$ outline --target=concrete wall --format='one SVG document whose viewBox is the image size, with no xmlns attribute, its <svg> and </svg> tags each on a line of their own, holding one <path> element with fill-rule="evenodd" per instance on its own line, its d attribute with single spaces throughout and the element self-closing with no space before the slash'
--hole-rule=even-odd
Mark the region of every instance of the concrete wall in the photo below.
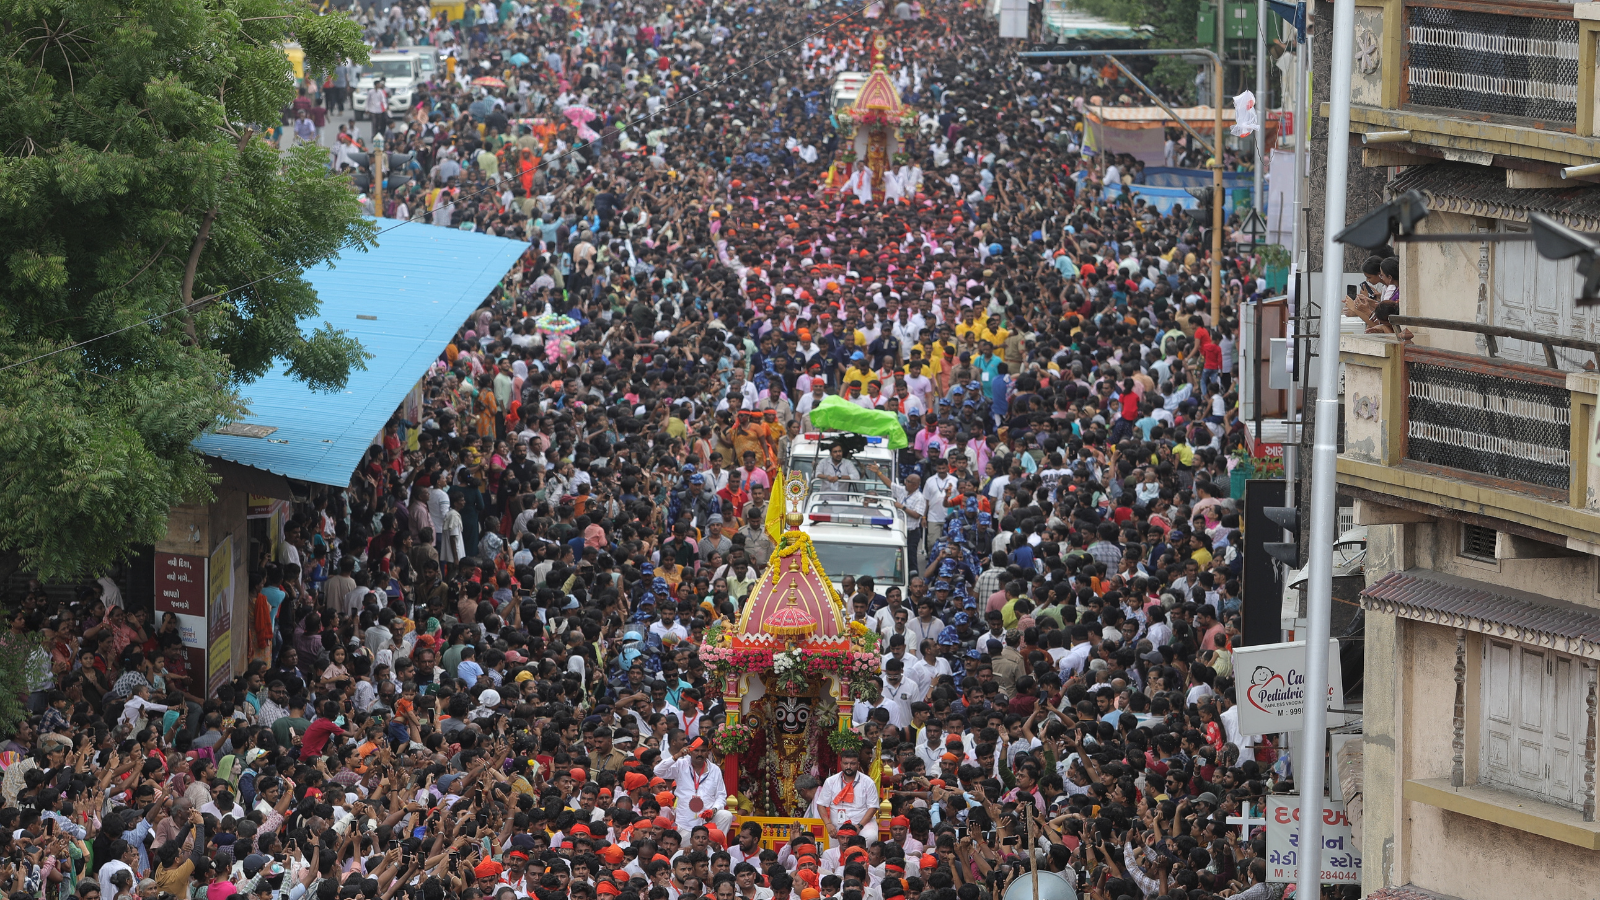
<svg viewBox="0 0 1600 900">
<path fill-rule="evenodd" d="M 1486 296 L 1480 309 L 1479 262 L 1482 244 L 1432 243 L 1402 243 L 1397 246 L 1401 268 L 1401 315 L 1442 318 L 1470 322 L 1490 322 Z M 1481 336 L 1459 331 L 1416 329 L 1418 345 L 1465 353 L 1486 354 L 1486 347 Z M 1459 214 L 1433 212 L 1422 222 L 1420 230 L 1425 233 L 1458 233 L 1475 231 L 1479 220 L 1473 217 Z"/>
<path fill-rule="evenodd" d="M 1313 28 L 1308 38 L 1313 48 L 1312 108 L 1319 111 L 1313 118 L 1310 138 L 1311 166 L 1309 180 L 1309 271 L 1322 271 L 1327 162 L 1328 119 L 1320 113 L 1321 104 L 1330 101 L 1332 28 Z M 1388 171 L 1383 168 L 1368 169 L 1362 166 L 1359 139 L 1358 144 L 1351 150 L 1346 197 L 1346 224 L 1353 222 L 1386 200 L 1383 193 Z M 1315 0 L 1312 21 L 1319 23 L 1332 22 L 1334 5 L 1327 0 Z M 1345 248 L 1345 271 L 1356 272 L 1368 252 L 1360 248 Z"/>
<path fill-rule="evenodd" d="M 1536 892 L 1590 898 L 1600 880 L 1600 853 L 1401 798 L 1404 780 L 1450 777 L 1453 759 L 1456 632 L 1452 628 L 1366 612 L 1362 853 L 1364 859 L 1362 894 L 1406 884 L 1470 900 Z M 1365 576 L 1369 584 L 1396 570 L 1423 568 L 1597 608 L 1595 557 L 1583 556 L 1484 562 L 1458 556 L 1461 524 L 1446 518 L 1426 523 L 1369 526 Z M 1478 768 L 1478 693 L 1481 637 L 1468 633 L 1466 643 L 1464 766 L 1470 784 Z"/>
</svg>

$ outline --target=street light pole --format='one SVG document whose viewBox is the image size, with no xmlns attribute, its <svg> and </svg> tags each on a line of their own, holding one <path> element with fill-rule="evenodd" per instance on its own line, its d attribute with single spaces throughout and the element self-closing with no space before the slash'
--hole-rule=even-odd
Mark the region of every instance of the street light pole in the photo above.
<svg viewBox="0 0 1600 900">
<path fill-rule="evenodd" d="M 1344 247 L 1335 239 L 1346 227 L 1352 66 L 1355 0 L 1334 0 L 1329 92 L 1330 110 L 1328 130 L 1324 233 L 1324 250 L 1316 407 L 1313 440 L 1307 592 L 1307 627 L 1302 748 L 1294 778 L 1300 791 L 1300 861 L 1298 898 L 1318 898 L 1321 892 L 1322 822 L 1328 698 L 1328 657 L 1331 628 L 1331 587 L 1336 498 L 1337 433 L 1340 401 L 1338 383 Z"/>
<path fill-rule="evenodd" d="M 1256 108 L 1258 115 L 1258 129 L 1255 136 L 1256 157 L 1253 169 L 1253 208 L 1258 215 L 1262 215 L 1264 224 L 1263 201 L 1264 167 L 1266 163 L 1266 125 L 1265 110 L 1269 108 L 1267 101 L 1268 81 L 1267 71 L 1268 61 L 1266 34 L 1268 19 L 1266 0 L 1257 0 L 1256 83 Z"/>
<path fill-rule="evenodd" d="M 383 134 L 379 133 L 372 136 L 373 152 L 372 156 L 374 179 L 374 210 L 376 218 L 382 218 L 384 214 L 383 192 L 386 160 L 385 139 Z"/>
<path fill-rule="evenodd" d="M 1019 53 L 1018 57 L 1023 60 L 1109 56 L 1129 57 L 1138 56 L 1184 56 L 1201 55 L 1209 58 L 1213 65 L 1214 123 L 1213 155 L 1210 163 L 1213 173 L 1213 229 L 1210 273 L 1211 279 L 1211 319 L 1213 330 L 1220 319 L 1221 307 L 1221 269 L 1220 260 L 1222 243 L 1223 203 L 1222 137 L 1223 131 L 1223 61 L 1215 51 L 1204 48 L 1189 49 L 1153 49 L 1105 51 L 1091 50 L 1069 51 L 1027 51 Z M 1220 16 L 1216 26 L 1219 30 L 1224 26 Z"/>
<path fill-rule="evenodd" d="M 1223 157 L 1223 84 L 1224 69 L 1220 55 L 1213 54 L 1214 75 L 1214 155 L 1212 159 L 1213 177 L 1213 228 L 1210 272 L 1211 284 L 1211 329 L 1214 334 L 1221 318 L 1221 257 L 1224 196 Z M 1222 22 L 1219 16 L 1219 47 Z"/>
</svg>

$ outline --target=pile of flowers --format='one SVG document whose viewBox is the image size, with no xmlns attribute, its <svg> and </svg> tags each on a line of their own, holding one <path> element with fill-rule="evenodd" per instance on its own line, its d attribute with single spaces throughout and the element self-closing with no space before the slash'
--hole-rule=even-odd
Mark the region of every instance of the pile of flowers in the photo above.
<svg viewBox="0 0 1600 900">
<path fill-rule="evenodd" d="M 852 621 L 849 625 L 848 630 L 852 646 L 857 652 L 868 654 L 875 654 L 882 637 L 878 632 L 867 627 L 864 623 Z"/>
<path fill-rule="evenodd" d="M 840 753 L 851 751 L 860 752 L 865 742 L 862 736 L 852 731 L 844 730 L 837 730 L 828 733 L 828 742 L 835 752 Z"/>
<path fill-rule="evenodd" d="M 903 107 L 897 111 L 878 109 L 857 109 L 852 106 L 841 111 L 841 115 L 852 120 L 859 125 L 906 125 L 916 123 L 917 117 L 915 111 L 907 107 Z"/>
<path fill-rule="evenodd" d="M 799 694 L 805 692 L 809 685 L 807 666 L 799 649 L 774 654 L 772 658 L 772 668 L 775 676 L 771 688 L 776 694 Z"/>
<path fill-rule="evenodd" d="M 742 753 L 750 748 L 757 732 L 756 726 L 745 723 L 724 723 L 716 728 L 709 737 L 712 750 L 721 757 L 731 753 Z"/>
</svg>

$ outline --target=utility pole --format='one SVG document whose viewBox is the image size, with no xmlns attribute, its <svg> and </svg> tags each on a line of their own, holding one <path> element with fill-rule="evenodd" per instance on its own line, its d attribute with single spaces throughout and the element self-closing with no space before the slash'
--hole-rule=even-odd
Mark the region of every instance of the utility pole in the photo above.
<svg viewBox="0 0 1600 900">
<path fill-rule="evenodd" d="M 1258 116 L 1258 130 L 1256 136 L 1256 156 L 1253 174 L 1253 208 L 1264 220 L 1263 189 L 1267 149 L 1265 140 L 1266 130 L 1266 111 L 1270 106 L 1267 101 L 1269 57 L 1267 51 L 1266 33 L 1269 17 L 1265 0 L 1257 0 L 1256 79 L 1256 109 Z"/>
<path fill-rule="evenodd" d="M 385 139 L 383 133 L 375 133 L 373 137 L 373 152 L 372 156 L 374 179 L 374 203 L 375 217 L 382 218 L 385 210 L 383 198 L 384 172 L 386 163 Z"/>
<path fill-rule="evenodd" d="M 1355 0 L 1334 0 L 1329 92 L 1330 107 L 1325 198 L 1324 250 L 1316 407 L 1309 509 L 1310 513 L 1304 719 L 1300 759 L 1294 778 L 1300 791 L 1300 860 L 1298 898 L 1313 898 L 1321 896 L 1322 822 L 1328 698 L 1328 647 L 1331 629 L 1331 586 L 1336 500 L 1337 429 L 1339 416 L 1338 371 L 1344 249 L 1335 238 L 1345 228 L 1349 157 L 1350 105 Z"/>
<path fill-rule="evenodd" d="M 1222 288 L 1220 259 L 1221 255 L 1224 199 L 1223 154 L 1223 84 L 1224 68 L 1221 53 L 1211 55 L 1215 71 L 1214 84 L 1214 155 L 1212 160 L 1213 176 L 1213 227 L 1210 271 L 1211 289 L 1211 331 L 1215 331 L 1220 321 Z M 1221 44 L 1222 22 L 1219 15 L 1218 33 L 1220 50 Z"/>
</svg>

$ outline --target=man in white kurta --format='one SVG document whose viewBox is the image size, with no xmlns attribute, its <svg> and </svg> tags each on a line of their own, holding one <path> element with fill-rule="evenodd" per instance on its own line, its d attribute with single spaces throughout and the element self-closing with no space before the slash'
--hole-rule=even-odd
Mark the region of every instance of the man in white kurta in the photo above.
<svg viewBox="0 0 1600 900">
<path fill-rule="evenodd" d="M 868 845 L 877 840 L 878 828 L 876 819 L 879 809 L 879 799 L 876 785 L 871 778 L 861 772 L 859 754 L 853 751 L 843 751 L 839 757 L 840 771 L 826 779 L 816 795 L 816 806 L 830 834 L 836 834 L 838 828 L 848 823 L 857 826 Z"/>
<path fill-rule="evenodd" d="M 724 808 L 727 793 L 720 768 L 708 761 L 708 748 L 703 738 L 696 738 L 688 746 L 686 755 L 674 758 L 668 749 L 654 768 L 655 776 L 673 781 L 675 798 L 674 809 L 676 823 L 686 845 L 694 826 L 708 822 L 728 833 L 733 823 L 733 815 Z"/>
</svg>

